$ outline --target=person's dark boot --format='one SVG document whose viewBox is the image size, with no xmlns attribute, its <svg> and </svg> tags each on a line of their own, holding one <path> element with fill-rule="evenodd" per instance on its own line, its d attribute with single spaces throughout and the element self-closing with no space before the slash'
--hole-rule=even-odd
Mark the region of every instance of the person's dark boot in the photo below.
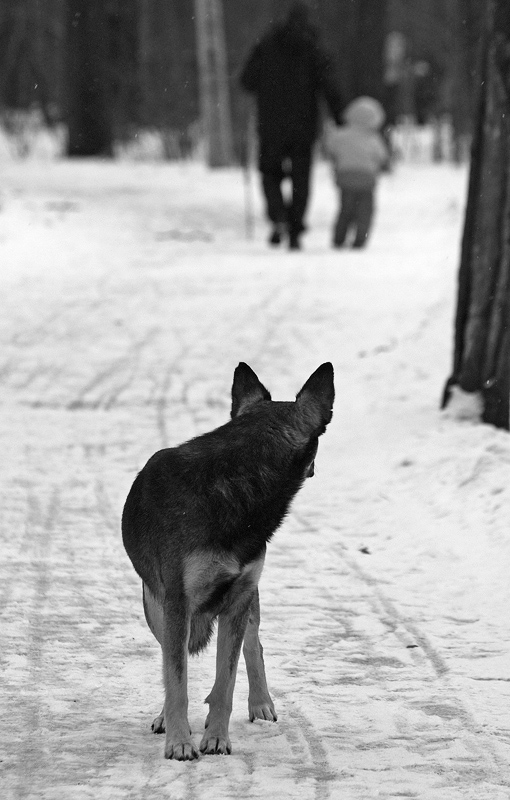
<svg viewBox="0 0 510 800">
<path fill-rule="evenodd" d="M 271 246 L 278 246 L 282 241 L 284 237 L 286 230 L 284 223 L 279 223 L 275 224 L 271 233 L 268 241 Z"/>
<path fill-rule="evenodd" d="M 290 233 L 289 240 L 289 250 L 300 250 L 301 248 L 301 244 L 299 234 L 295 233 Z"/>
</svg>

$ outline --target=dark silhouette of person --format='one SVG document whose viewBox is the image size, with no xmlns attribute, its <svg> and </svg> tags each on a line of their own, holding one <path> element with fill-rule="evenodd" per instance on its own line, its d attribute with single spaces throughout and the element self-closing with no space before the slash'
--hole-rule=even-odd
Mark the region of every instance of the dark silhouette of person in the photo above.
<svg viewBox="0 0 510 800">
<path fill-rule="evenodd" d="M 303 222 L 309 195 L 313 145 L 319 131 L 319 98 L 324 97 L 335 122 L 340 122 L 342 103 L 335 81 L 331 61 L 320 45 L 316 28 L 311 21 L 310 9 L 302 0 L 293 3 L 284 23 L 274 26 L 254 47 L 241 74 L 241 84 L 245 90 L 254 94 L 256 99 L 259 148 L 259 166 L 267 209 L 267 215 L 273 226 L 269 242 L 277 246 L 287 235 L 290 249 L 299 249 L 301 235 L 305 229 Z M 292 187 L 290 201 L 286 204 L 282 191 L 282 183 L 285 178 L 290 179 Z"/>
</svg>

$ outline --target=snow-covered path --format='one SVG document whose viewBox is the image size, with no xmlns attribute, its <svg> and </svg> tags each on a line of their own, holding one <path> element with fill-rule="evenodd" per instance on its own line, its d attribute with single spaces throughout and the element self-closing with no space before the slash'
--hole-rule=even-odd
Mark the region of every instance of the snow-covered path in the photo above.
<svg viewBox="0 0 510 800">
<path fill-rule="evenodd" d="M 160 800 L 220 800 L 268 797 L 320 800 L 411 797 L 426 800 L 506 800 L 510 797 L 509 512 L 509 434 L 439 414 L 437 401 L 449 370 L 456 272 L 466 173 L 449 167 L 403 166 L 381 181 L 376 229 L 367 251 L 332 251 L 328 247 L 335 200 L 324 165 L 318 167 L 304 252 L 268 251 L 256 188 L 257 230 L 252 242 L 243 237 L 243 181 L 236 170 L 208 174 L 200 165 L 4 163 L 0 215 L 0 388 L 0 668 L 0 795 L 8 800 Z M 122 505 L 135 474 L 153 452 L 221 424 L 228 418 L 232 373 L 239 360 L 248 361 L 277 399 L 290 399 L 320 362 L 334 362 L 337 396 L 333 421 L 321 442 L 314 479 L 307 482 L 269 548 L 261 584 L 262 633 L 269 684 L 280 716 L 277 724 L 247 722 L 247 679 L 241 664 L 231 725 L 234 754 L 185 764 L 164 761 L 162 739 L 149 731 L 162 700 L 159 649 L 144 622 L 138 580 L 122 548 L 119 526 Z M 203 701 L 213 682 L 214 647 L 190 666 L 190 720 L 198 742 L 205 716 Z"/>
</svg>

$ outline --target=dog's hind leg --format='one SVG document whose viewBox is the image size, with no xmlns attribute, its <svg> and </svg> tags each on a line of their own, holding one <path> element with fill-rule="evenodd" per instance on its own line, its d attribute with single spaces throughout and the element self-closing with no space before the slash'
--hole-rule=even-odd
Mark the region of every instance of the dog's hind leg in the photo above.
<svg viewBox="0 0 510 800">
<path fill-rule="evenodd" d="M 145 583 L 142 583 L 143 593 L 143 605 L 146 621 L 151 631 L 161 646 L 163 641 L 164 622 L 163 609 L 162 605 L 158 602 Z M 156 734 L 165 733 L 164 706 L 161 712 L 153 721 L 151 727 L 152 731 Z"/>
<path fill-rule="evenodd" d="M 244 638 L 243 651 L 246 664 L 249 686 L 248 708 L 250 721 L 257 719 L 272 721 L 277 721 L 277 715 L 271 698 L 268 691 L 263 656 L 263 649 L 259 639 L 260 612 L 259 595 L 257 587 L 250 607 L 249 616 Z"/>
<path fill-rule="evenodd" d="M 216 679 L 212 690 L 205 702 L 209 704 L 209 712 L 205 725 L 206 729 L 200 745 L 201 752 L 209 754 L 231 754 L 231 744 L 228 732 L 229 721 L 232 709 L 232 702 L 239 657 L 248 617 L 251 598 L 249 594 L 238 599 L 236 603 L 221 613 L 218 618 L 217 650 L 216 663 Z"/>
<path fill-rule="evenodd" d="M 165 750 L 165 758 L 180 760 L 192 760 L 200 755 L 192 740 L 187 715 L 188 706 L 187 683 L 187 668 L 188 646 L 190 631 L 190 619 L 184 601 L 176 594 L 169 594 L 165 599 L 163 607 L 164 625 L 162 646 L 163 654 L 163 672 L 165 691 L 164 718 L 166 731 Z"/>
</svg>

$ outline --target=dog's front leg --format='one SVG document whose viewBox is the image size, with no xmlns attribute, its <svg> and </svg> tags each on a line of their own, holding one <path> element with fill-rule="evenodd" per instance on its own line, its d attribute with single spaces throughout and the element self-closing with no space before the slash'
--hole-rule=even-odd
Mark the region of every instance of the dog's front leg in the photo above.
<svg viewBox="0 0 510 800">
<path fill-rule="evenodd" d="M 249 613 L 249 599 L 243 603 L 242 609 L 236 607 L 220 614 L 218 618 L 217 650 L 216 663 L 216 679 L 212 690 L 205 702 L 209 704 L 209 712 L 205 725 L 206 729 L 200 745 L 201 752 L 209 754 L 231 754 L 231 744 L 228 732 L 229 721 L 232 709 L 232 703 L 238 662 Z"/>
<path fill-rule="evenodd" d="M 257 719 L 272 721 L 277 721 L 276 711 L 268 690 L 263 657 L 263 649 L 259 639 L 260 611 L 258 587 L 251 603 L 244 639 L 243 652 L 246 664 L 249 686 L 249 693 L 248 704 L 250 721 Z"/>
<path fill-rule="evenodd" d="M 200 755 L 192 740 L 187 715 L 188 706 L 187 685 L 187 660 L 190 629 L 190 619 L 183 602 L 178 602 L 175 597 L 166 597 L 164 605 L 164 626 L 162 647 L 163 653 L 163 669 L 165 692 L 164 714 L 166 731 L 165 758 L 181 760 L 192 760 Z"/>
</svg>

